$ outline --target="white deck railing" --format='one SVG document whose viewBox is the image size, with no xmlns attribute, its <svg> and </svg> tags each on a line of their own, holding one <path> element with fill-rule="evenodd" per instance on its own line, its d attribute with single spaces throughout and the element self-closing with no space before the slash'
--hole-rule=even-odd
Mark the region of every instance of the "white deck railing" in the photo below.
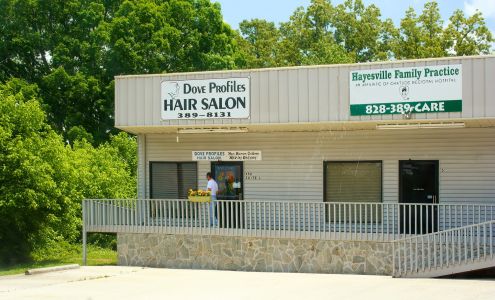
<svg viewBox="0 0 495 300">
<path fill-rule="evenodd" d="M 473 204 L 411 204 L 389 203 L 338 203 L 271 201 L 247 201 L 217 200 L 213 211 L 208 203 L 193 203 L 187 200 L 149 199 L 131 199 L 127 200 L 109 199 L 83 200 L 83 260 L 86 260 L 86 232 L 143 233 L 187 234 L 256 237 L 268 237 L 337 240 L 360 240 L 386 242 L 394 241 L 394 272 L 397 276 L 420 269 L 440 267 L 460 259 L 466 259 L 488 253 L 492 254 L 493 220 L 495 220 L 495 205 Z M 455 241 L 460 244 L 458 251 L 449 252 Z"/>
<path fill-rule="evenodd" d="M 393 241 L 393 273 L 394 277 L 435 277 L 450 274 L 491 267 L 495 265 L 494 246 L 495 221 L 489 221 L 447 230 Z"/>
<path fill-rule="evenodd" d="M 134 200 L 97 199 L 99 200 L 83 200 L 83 213 L 84 231 L 91 232 L 153 233 L 227 235 L 258 237 L 275 237 L 389 241 L 409 236 L 429 233 L 489 221 L 495 219 L 495 205 L 469 204 L 423 204 L 347 203 L 299 202 L 275 201 L 243 201 L 221 200 L 216 201 L 215 212 L 211 211 L 209 203 L 193 203 L 186 200 L 145 199 Z M 218 222 L 217 227 L 212 224 L 214 214 Z"/>
</svg>

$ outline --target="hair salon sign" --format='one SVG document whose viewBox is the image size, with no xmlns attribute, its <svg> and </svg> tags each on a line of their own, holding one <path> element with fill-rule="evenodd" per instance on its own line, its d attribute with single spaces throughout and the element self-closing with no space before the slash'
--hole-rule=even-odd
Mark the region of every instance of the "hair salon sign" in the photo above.
<svg viewBox="0 0 495 300">
<path fill-rule="evenodd" d="M 166 120 L 197 119 L 230 118 L 250 118 L 250 77 L 243 77 L 241 78 L 207 79 L 201 80 L 185 80 L 163 81 L 161 84 L 161 119 Z"/>
<path fill-rule="evenodd" d="M 233 151 L 192 151 L 192 160 L 195 161 L 236 161 L 261 160 L 262 158 L 261 151 L 257 150 L 242 151 L 237 150 Z"/>
<path fill-rule="evenodd" d="M 350 71 L 350 116 L 367 115 L 396 114 L 423 113 L 456 112 L 462 111 L 462 65 L 422 66 L 400 68 L 378 69 Z"/>
</svg>

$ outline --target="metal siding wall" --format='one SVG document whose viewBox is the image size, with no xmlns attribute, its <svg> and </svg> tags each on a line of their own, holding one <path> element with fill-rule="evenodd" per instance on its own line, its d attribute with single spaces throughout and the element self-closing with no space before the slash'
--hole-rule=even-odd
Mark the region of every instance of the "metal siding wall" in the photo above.
<svg viewBox="0 0 495 300">
<path fill-rule="evenodd" d="M 289 74 L 288 70 L 279 70 L 278 73 L 278 78 L 279 86 L 278 84 L 279 92 L 278 94 L 279 96 L 278 100 L 279 104 L 278 117 L 280 123 L 289 123 L 289 89 L 288 91 L 289 83 Z"/>
<path fill-rule="evenodd" d="M 341 99 L 339 95 L 340 93 L 339 70 L 335 68 L 327 68 L 328 74 L 329 84 L 330 82 L 329 88 L 328 109 L 328 115 L 330 121 L 336 121 L 340 120 L 340 114 L 339 116 L 340 108 L 340 103 L 339 99 Z M 323 99 L 324 102 L 327 99 Z"/>
<path fill-rule="evenodd" d="M 495 116 L 495 62 L 495 58 L 490 60 L 486 60 L 485 71 L 485 117 Z"/>
<path fill-rule="evenodd" d="M 382 183 L 383 193 L 383 203 L 397 203 L 399 198 L 399 165 L 398 160 L 384 160 L 382 164 L 383 179 Z"/>
<path fill-rule="evenodd" d="M 136 125 L 139 123 L 137 122 L 141 122 L 144 120 L 139 120 L 136 111 L 135 107 L 137 102 L 139 102 L 139 98 L 137 94 L 137 90 L 136 83 L 137 78 L 131 78 L 127 84 L 128 84 L 127 89 L 127 101 L 125 106 L 124 107 L 126 114 L 123 115 L 127 117 L 129 125 Z"/>
<path fill-rule="evenodd" d="M 260 85 L 259 92 L 259 123 L 270 123 L 270 93 L 269 76 L 269 72 L 261 72 L 259 78 L 259 87 Z"/>
<path fill-rule="evenodd" d="M 299 122 L 309 122 L 309 103 L 313 104 L 314 99 L 309 99 L 308 79 L 308 69 L 299 69 L 297 73 L 297 103 L 298 103 L 295 107 L 297 110 L 297 118 Z"/>
<path fill-rule="evenodd" d="M 484 61 L 480 60 L 473 60 L 473 70 L 477 70 L 472 74 L 473 86 L 473 115 L 478 116 L 485 117 L 485 84 L 486 84 L 485 79 L 485 65 Z"/>
<path fill-rule="evenodd" d="M 251 96 L 250 110 L 251 108 L 250 117 L 250 121 L 253 123 L 260 123 L 260 106 L 259 102 L 261 91 L 261 85 L 259 79 L 260 76 L 251 76 L 251 81 L 250 83 L 251 87 L 251 91 L 250 98 Z M 260 88 L 255 89 L 252 87 L 257 86 Z"/>
<path fill-rule="evenodd" d="M 344 120 L 351 120 L 350 115 L 349 108 L 350 110 L 349 102 L 350 104 L 349 95 L 349 86 L 348 82 L 349 78 L 349 67 L 342 67 L 337 69 L 338 73 L 338 79 L 337 79 L 339 95 L 336 99 L 330 99 L 331 102 L 338 102 L 338 110 L 339 112 L 337 121 Z"/>
<path fill-rule="evenodd" d="M 308 111 L 308 122 L 319 122 L 319 105 L 320 101 L 319 92 L 318 69 L 309 69 L 307 79 L 308 77 L 308 83 L 307 81 L 308 86 L 307 95 L 308 99 L 307 103 Z"/>
<path fill-rule="evenodd" d="M 160 114 L 161 106 L 160 100 L 161 94 L 161 86 L 160 88 L 161 79 L 158 77 L 154 77 L 151 79 L 147 80 L 152 82 L 151 84 L 152 90 L 150 94 L 148 94 L 150 98 L 144 98 L 140 100 L 147 106 L 145 107 L 151 107 L 152 109 L 151 113 L 148 117 L 152 124 L 147 123 L 147 125 L 162 125 Z"/>
<path fill-rule="evenodd" d="M 268 119 L 267 123 L 279 123 L 280 115 L 279 113 L 275 114 L 269 112 L 279 111 L 279 74 L 277 70 L 269 71 L 268 94 L 268 100 L 269 104 L 267 112 L 269 120 Z"/>
<path fill-rule="evenodd" d="M 288 105 L 289 117 L 289 123 L 295 123 L 299 122 L 299 116 L 298 109 L 299 111 L 298 98 L 298 87 L 299 79 L 297 75 L 298 70 L 292 70 L 288 71 L 288 87 L 286 87 L 288 90 L 288 95 L 289 101 Z"/>
<path fill-rule="evenodd" d="M 419 119 L 476 118 L 495 117 L 495 56 L 429 60 L 421 60 L 392 63 L 343 65 L 335 66 L 323 66 L 258 70 L 193 73 L 174 74 L 168 75 L 116 77 L 116 126 L 181 125 L 284 123 L 293 123 L 337 121 L 358 121 L 402 119 L 401 115 L 363 116 L 349 117 L 349 70 L 453 64 L 461 63 L 463 67 L 463 113 L 443 113 L 415 114 L 413 118 Z M 160 83 L 164 80 L 175 80 L 238 77 L 251 76 L 251 119 L 226 119 L 204 120 L 160 121 Z"/>
<path fill-rule="evenodd" d="M 472 60 L 464 61 L 462 64 L 463 68 L 463 87 L 462 85 L 463 100 L 462 117 L 466 118 L 470 118 L 474 116 L 473 113 L 473 78 L 472 73 L 473 75 Z"/>
<path fill-rule="evenodd" d="M 261 177 L 261 181 L 245 180 L 244 185 L 245 199 L 254 200 L 323 201 L 323 160 L 383 160 L 383 202 L 393 203 L 398 201 L 398 160 L 412 159 L 421 160 L 440 160 L 440 203 L 451 203 L 476 202 L 495 203 L 495 129 L 432 129 L 428 130 L 365 131 L 343 132 L 256 133 L 223 135 L 215 134 L 181 135 L 178 144 L 175 135 L 147 135 L 147 161 L 191 161 L 191 150 L 261 150 L 263 161 L 245 161 L 243 170 Z M 204 176 L 210 169 L 210 162 L 198 162 L 199 188 L 203 187 L 207 184 Z"/>
<path fill-rule="evenodd" d="M 136 93 L 135 98 L 136 96 L 137 101 L 134 101 L 134 111 L 136 116 L 135 125 L 138 125 L 139 120 L 143 120 L 140 122 L 142 122 L 146 123 L 145 108 L 143 101 L 140 101 L 140 98 L 146 99 L 146 93 L 147 89 L 146 86 L 149 86 L 149 79 L 148 81 L 143 78 L 136 78 L 135 83 L 136 81 L 136 85 L 135 87 Z"/>
<path fill-rule="evenodd" d="M 329 120 L 329 103 L 328 99 L 330 99 L 329 92 L 332 82 L 329 81 L 328 73 L 329 73 L 328 69 L 321 68 L 317 70 L 318 73 L 316 74 L 318 89 L 318 109 L 317 111 L 318 117 L 317 121 Z"/>
</svg>

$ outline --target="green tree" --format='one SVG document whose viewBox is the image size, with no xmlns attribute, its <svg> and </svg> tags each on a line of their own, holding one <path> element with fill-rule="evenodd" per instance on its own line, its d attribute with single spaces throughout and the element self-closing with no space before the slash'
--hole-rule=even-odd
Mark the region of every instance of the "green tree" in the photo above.
<svg viewBox="0 0 495 300">
<path fill-rule="evenodd" d="M 29 255 L 33 249 L 42 247 L 51 240 L 64 239 L 71 242 L 76 241 L 80 235 L 81 217 L 81 199 L 86 198 L 121 198 L 136 197 L 135 173 L 135 142 L 123 133 L 112 138 L 110 142 L 103 144 L 96 148 L 83 139 L 75 141 L 72 146 L 65 143 L 60 135 L 55 132 L 46 121 L 46 117 L 37 98 L 37 87 L 18 80 L 12 80 L 4 84 L 0 84 L 0 263 L 11 263 L 29 259 Z M 133 161 L 132 166 L 127 161 Z"/>
<path fill-rule="evenodd" d="M 79 71 L 95 75 L 101 73 L 101 69 L 104 50 L 104 34 L 98 29 L 101 22 L 111 17 L 115 8 L 121 1 L 71 0 L 66 1 L 50 0 L 0 0 L 0 17 L 2 21 L 0 27 L 0 56 L 2 61 L 0 75 L 0 79 L 6 80 L 11 77 L 16 77 L 37 83 L 45 76 L 58 67 L 62 66 L 71 74 Z"/>
<path fill-rule="evenodd" d="M 67 150 L 59 136 L 45 123 L 45 116 L 38 102 L 33 98 L 25 98 L 22 89 L 14 94 L 8 87 L 2 86 L 0 92 L 0 262 L 12 262 L 16 259 L 25 260 L 35 245 L 41 244 L 54 235 L 53 226 L 60 225 L 57 230 L 67 235 L 71 225 L 75 220 L 65 218 L 74 213 L 74 209 L 69 195 L 63 193 L 57 186 L 57 181 L 62 177 L 66 170 L 66 165 L 59 162 L 64 162 Z"/>
<path fill-rule="evenodd" d="M 394 54 L 397 59 L 420 57 L 421 39 L 421 31 L 418 25 L 418 18 L 414 9 L 411 6 L 406 12 L 405 17 L 401 21 L 400 31 L 400 35 L 395 43 Z"/>
<path fill-rule="evenodd" d="M 437 2 L 427 2 L 424 6 L 423 12 L 419 17 L 419 21 L 421 25 L 421 32 L 422 46 L 421 57 L 439 57 L 447 55 L 446 49 L 447 47 L 443 30 L 443 21 L 441 18 L 440 11 Z"/>
<path fill-rule="evenodd" d="M 277 66 L 277 61 L 278 51 L 277 47 L 280 38 L 280 34 L 278 29 L 273 22 L 258 19 L 254 19 L 249 21 L 247 20 L 242 21 L 239 25 L 239 30 L 242 37 L 239 43 L 245 42 L 244 48 L 246 52 L 247 67 L 252 68 L 274 67 Z"/>
<path fill-rule="evenodd" d="M 113 76 L 124 74 L 173 72 L 236 68 L 236 62 L 243 63 L 238 51 L 237 34 L 223 21 L 219 4 L 204 0 L 72 0 L 65 1 L 50 0 L 0 0 L 0 82 L 4 82 L 10 78 L 20 78 L 39 85 L 43 104 L 48 113 L 48 120 L 66 140 L 72 127 L 81 126 L 92 135 L 96 144 L 102 143 L 115 131 L 113 127 Z"/>
<path fill-rule="evenodd" d="M 105 139 L 112 125 L 112 99 L 113 91 L 108 90 L 109 82 L 105 81 L 104 61 L 106 50 L 105 40 L 106 34 L 101 24 L 111 19 L 121 1 L 73 0 L 66 1 L 48 0 L 0 0 L 0 14 L 2 21 L 0 27 L 0 65 L 0 80 L 16 77 L 38 84 L 41 88 L 43 107 L 48 111 L 48 119 L 58 132 L 66 135 L 72 126 L 82 126 L 95 137 L 94 141 L 101 142 Z M 74 111 L 77 115 L 66 115 Z"/>
<path fill-rule="evenodd" d="M 446 56 L 447 53 L 445 37 L 443 33 L 443 22 L 440 15 L 438 4 L 435 2 L 427 2 L 421 15 L 417 16 L 415 11 L 411 6 L 406 12 L 405 17 L 401 20 L 400 33 L 394 46 L 394 51 L 396 59 L 409 58 L 421 58 Z"/>
<path fill-rule="evenodd" d="M 335 41 L 333 34 L 330 30 L 330 16 L 332 13 L 332 7 L 329 2 L 322 0 L 313 0 L 307 9 L 300 7 L 295 11 L 288 22 L 281 23 L 280 27 L 281 39 L 279 46 L 279 65 L 303 65 L 326 64 L 352 62 L 352 55 L 346 52 L 344 48 Z"/>
<path fill-rule="evenodd" d="M 138 159 L 137 154 L 137 142 L 135 137 L 123 132 L 111 136 L 110 139 L 106 146 L 116 151 L 116 155 L 121 161 L 124 165 L 130 175 L 135 179 L 137 176 L 137 163 Z M 131 187 L 135 187 L 131 181 Z"/>
<path fill-rule="evenodd" d="M 455 11 L 449 19 L 449 23 L 446 28 L 441 17 L 437 2 L 427 2 L 425 5 L 421 15 L 417 16 L 413 8 L 407 9 L 405 17 L 401 20 L 400 33 L 392 46 L 395 58 L 399 59 L 436 57 L 487 54 L 489 52 L 493 38 L 489 30 L 486 26 L 483 18 L 479 12 L 468 18 L 465 17 L 463 12 L 459 10 Z"/>
<path fill-rule="evenodd" d="M 243 48 L 248 66 L 260 67 L 376 61 L 391 59 L 402 59 L 484 54 L 489 53 L 493 37 L 479 12 L 468 18 L 460 11 L 453 12 L 446 27 L 441 17 L 438 4 L 434 1 L 426 2 L 421 14 L 417 15 L 413 8 L 408 9 L 398 28 L 396 28 L 391 19 L 382 20 L 379 8 L 373 4 L 366 7 L 362 0 L 347 0 L 334 7 L 329 0 L 312 0 L 307 8 L 298 7 L 287 22 L 282 22 L 278 28 L 274 24 L 261 20 L 243 21 L 240 25 L 240 32 L 243 40 L 239 43 Z"/>
<path fill-rule="evenodd" d="M 380 21 L 380 11 L 375 5 L 365 6 L 361 0 L 348 0 L 334 7 L 329 0 L 312 0 L 308 8 L 298 7 L 287 22 L 282 22 L 278 29 L 274 24 L 261 20 L 244 21 L 240 25 L 240 32 L 245 41 L 248 54 L 247 57 L 251 57 L 250 64 L 258 67 L 275 66 L 344 63 L 381 60 L 393 57 L 392 49 L 393 41 L 397 38 L 398 33 L 391 20 Z"/>
<path fill-rule="evenodd" d="M 478 11 L 470 17 L 465 17 L 464 13 L 460 10 L 456 10 L 449 19 L 450 22 L 445 31 L 448 49 L 450 52 L 460 56 L 465 55 L 469 55 L 490 54 L 491 44 L 494 40 L 492 34 L 486 25 L 481 13 Z"/>
<path fill-rule="evenodd" d="M 48 119 L 57 131 L 63 134 L 68 139 L 67 133 L 73 126 L 81 126 L 95 138 L 99 143 L 107 138 L 107 132 L 113 125 L 113 118 L 109 118 L 113 113 L 113 105 L 108 99 L 111 93 L 107 89 L 104 82 L 92 76 L 78 72 L 73 75 L 68 74 L 63 67 L 59 67 L 51 73 L 43 78 L 40 84 L 43 101 L 47 106 Z"/>
<path fill-rule="evenodd" d="M 182 0 L 160 1 L 140 0 L 136 1 L 125 1 L 119 8 L 111 22 L 103 26 L 107 29 L 109 38 L 107 44 L 109 49 L 107 64 L 109 75 L 142 73 L 154 73 L 222 69 L 230 69 L 235 67 L 234 62 L 235 43 L 234 42 L 235 32 L 223 22 L 219 4 L 204 0 L 186 1 Z"/>
<path fill-rule="evenodd" d="M 346 51 L 354 57 L 356 62 L 363 62 L 384 59 L 388 58 L 387 39 L 381 38 L 394 33 L 389 26 L 392 21 L 388 20 L 382 22 L 380 18 L 381 14 L 379 8 L 374 5 L 365 6 L 362 0 L 346 0 L 345 2 L 336 6 L 333 10 L 330 21 L 334 31 L 335 40 L 338 44 L 343 46 Z"/>
</svg>

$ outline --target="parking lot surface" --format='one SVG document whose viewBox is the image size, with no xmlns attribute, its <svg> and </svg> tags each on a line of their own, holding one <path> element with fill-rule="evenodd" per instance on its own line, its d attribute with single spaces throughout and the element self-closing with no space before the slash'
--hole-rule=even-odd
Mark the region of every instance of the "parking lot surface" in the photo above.
<svg viewBox="0 0 495 300">
<path fill-rule="evenodd" d="M 78 269 L 32 275 L 0 276 L 0 299 L 133 299 L 297 299 L 301 300 L 318 299 L 343 299 L 347 300 L 394 299 L 404 300 L 413 299 L 452 299 L 495 299 L 495 280 L 415 279 L 395 279 L 384 276 L 339 275 L 329 274 L 260 273 L 205 270 L 185 270 L 108 266 L 106 267 L 82 267 Z"/>
</svg>

